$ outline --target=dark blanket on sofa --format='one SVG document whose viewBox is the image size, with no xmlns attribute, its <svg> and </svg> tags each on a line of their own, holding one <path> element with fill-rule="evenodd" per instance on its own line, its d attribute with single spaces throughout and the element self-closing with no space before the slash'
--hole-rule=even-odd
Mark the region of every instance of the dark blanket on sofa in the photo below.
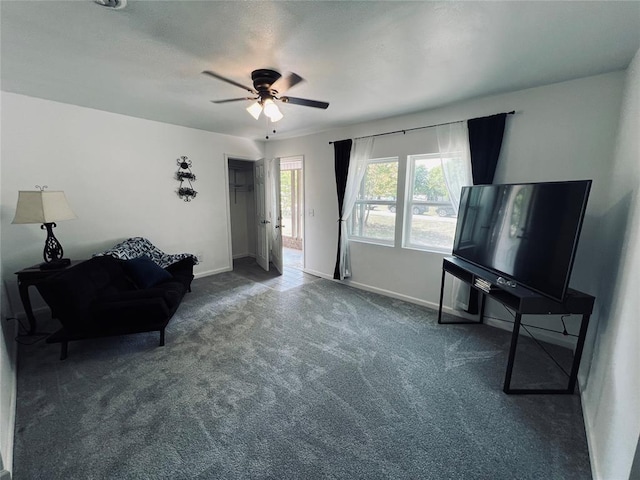
<svg viewBox="0 0 640 480">
<path fill-rule="evenodd" d="M 71 340 L 152 331 L 159 331 L 161 335 L 161 345 L 164 344 L 164 329 L 177 309 L 185 293 L 190 290 L 190 285 L 193 278 L 193 259 L 185 258 L 163 269 L 148 259 L 143 258 L 123 260 L 108 256 L 99 256 L 81 263 L 48 279 L 37 286 L 38 290 L 51 309 L 53 317 L 60 321 L 63 328 L 48 338 L 48 342 L 63 342 L 63 359 L 66 355 L 67 342 Z"/>
</svg>

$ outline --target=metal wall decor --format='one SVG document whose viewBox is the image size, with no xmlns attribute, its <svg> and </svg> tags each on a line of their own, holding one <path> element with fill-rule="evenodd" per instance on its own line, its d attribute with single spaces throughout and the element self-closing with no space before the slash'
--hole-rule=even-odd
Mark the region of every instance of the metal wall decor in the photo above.
<svg viewBox="0 0 640 480">
<path fill-rule="evenodd" d="M 193 190 L 192 182 L 196 180 L 196 176 L 191 171 L 192 162 L 186 156 L 182 156 L 176 160 L 179 168 L 174 177 L 181 182 L 177 191 L 178 196 L 186 202 L 190 201 L 197 196 L 197 191 Z M 188 186 L 184 185 L 185 180 L 188 184 Z"/>
</svg>

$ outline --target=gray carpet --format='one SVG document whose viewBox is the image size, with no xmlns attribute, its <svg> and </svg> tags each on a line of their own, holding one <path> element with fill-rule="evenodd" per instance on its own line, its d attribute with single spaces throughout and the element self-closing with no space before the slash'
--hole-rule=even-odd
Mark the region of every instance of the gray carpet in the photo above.
<svg viewBox="0 0 640 480">
<path fill-rule="evenodd" d="M 321 280 L 280 292 L 231 272 L 196 280 L 167 330 L 167 346 L 157 347 L 157 333 L 71 343 L 68 360 L 58 361 L 59 347 L 42 343 L 20 348 L 14 479 L 546 479 L 591 479 L 579 396 L 509 396 L 501 392 L 510 333 L 486 326 L 437 325 L 435 311 Z M 545 381 L 567 382 L 530 342 L 524 342 L 514 369 L 514 386 L 529 386 Z"/>
</svg>

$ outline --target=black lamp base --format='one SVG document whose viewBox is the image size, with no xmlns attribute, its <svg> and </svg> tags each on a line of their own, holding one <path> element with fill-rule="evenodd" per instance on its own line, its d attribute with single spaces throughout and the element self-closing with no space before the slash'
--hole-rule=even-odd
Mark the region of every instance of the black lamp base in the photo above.
<svg viewBox="0 0 640 480">
<path fill-rule="evenodd" d="M 45 245 L 43 253 L 43 257 L 46 263 L 53 263 L 62 260 L 63 254 L 63 249 L 61 245 L 53 233 L 53 228 L 57 226 L 55 222 L 50 222 L 41 225 L 41 229 L 46 229 L 47 233 L 47 237 L 45 241 Z"/>
</svg>

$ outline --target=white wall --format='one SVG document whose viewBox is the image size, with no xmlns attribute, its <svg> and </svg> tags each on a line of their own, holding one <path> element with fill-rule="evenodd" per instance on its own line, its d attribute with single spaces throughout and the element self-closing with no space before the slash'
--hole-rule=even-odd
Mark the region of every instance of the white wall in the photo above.
<svg viewBox="0 0 640 480">
<path fill-rule="evenodd" d="M 592 462 L 596 479 L 628 479 L 640 436 L 640 323 L 637 318 L 640 307 L 639 286 L 640 252 L 640 49 L 627 72 L 616 147 L 608 160 L 612 175 L 600 225 L 601 243 L 598 253 L 600 272 L 597 284 L 597 294 L 600 307 L 591 367 L 583 397 L 583 408 L 590 442 Z"/>
<path fill-rule="evenodd" d="M 338 213 L 333 160 L 333 147 L 329 141 L 483 116 L 513 110 L 517 113 L 508 117 L 500 160 L 494 182 L 540 181 L 590 178 L 594 180 L 582 237 L 571 284 L 575 288 L 594 294 L 597 271 L 592 262 L 599 220 L 605 210 L 610 173 L 610 160 L 613 149 L 625 72 L 616 72 L 568 82 L 468 101 L 437 110 L 356 125 L 298 138 L 266 142 L 267 158 L 295 155 L 305 155 L 305 198 L 306 204 L 305 231 L 306 265 L 308 271 L 331 278 L 335 263 Z M 402 248 L 353 243 L 351 248 L 353 272 L 351 282 L 368 289 L 436 307 L 439 294 L 442 254 L 410 250 Z M 404 152 L 422 153 L 420 135 L 396 136 L 398 142 L 405 142 Z M 311 209 L 316 213 L 313 217 L 308 214 Z"/>
<path fill-rule="evenodd" d="M 48 185 L 51 190 L 64 190 L 77 219 L 58 223 L 55 233 L 63 246 L 66 257 L 77 259 L 85 258 L 131 236 L 145 236 L 166 253 L 190 252 L 198 255 L 203 261 L 193 269 L 198 276 L 231 269 L 231 248 L 228 231 L 227 166 L 224 154 L 254 159 L 262 156 L 262 145 L 249 140 L 2 92 L 2 146 L 1 210 L 2 240 L 1 253 L 5 273 L 3 278 L 17 311 L 21 311 L 13 271 L 41 262 L 45 236 L 38 225 L 11 225 L 19 190 L 33 190 L 35 185 Z M 184 154 L 193 162 L 192 169 L 197 178 L 193 185 L 198 194 L 192 202 L 184 202 L 175 194 L 179 183 L 173 176 L 178 169 L 176 159 Z"/>
<path fill-rule="evenodd" d="M 3 281 L 0 287 L 0 479 L 9 478 L 13 468 L 13 453 L 15 418 L 15 409 L 17 394 L 17 344 L 13 341 L 18 332 L 16 322 L 8 319 L 14 317 Z M 0 254 L 0 278 L 3 278 L 4 265 Z M 2 226 L 0 222 L 0 250 L 2 242 Z M 0 172 L 2 168 L 2 156 L 0 156 Z M 0 130 L 1 132 L 2 120 L 0 116 Z"/>
<path fill-rule="evenodd" d="M 9 320 L 14 317 L 9 303 L 4 286 L 0 286 L 0 479 L 4 479 L 12 471 L 15 417 L 15 409 L 17 393 L 17 345 L 14 340 L 17 333 L 17 323 L 13 320 Z M 4 271 L 1 256 L 0 258 L 0 279 Z M 0 233 L 2 228 L 0 224 Z"/>
</svg>

